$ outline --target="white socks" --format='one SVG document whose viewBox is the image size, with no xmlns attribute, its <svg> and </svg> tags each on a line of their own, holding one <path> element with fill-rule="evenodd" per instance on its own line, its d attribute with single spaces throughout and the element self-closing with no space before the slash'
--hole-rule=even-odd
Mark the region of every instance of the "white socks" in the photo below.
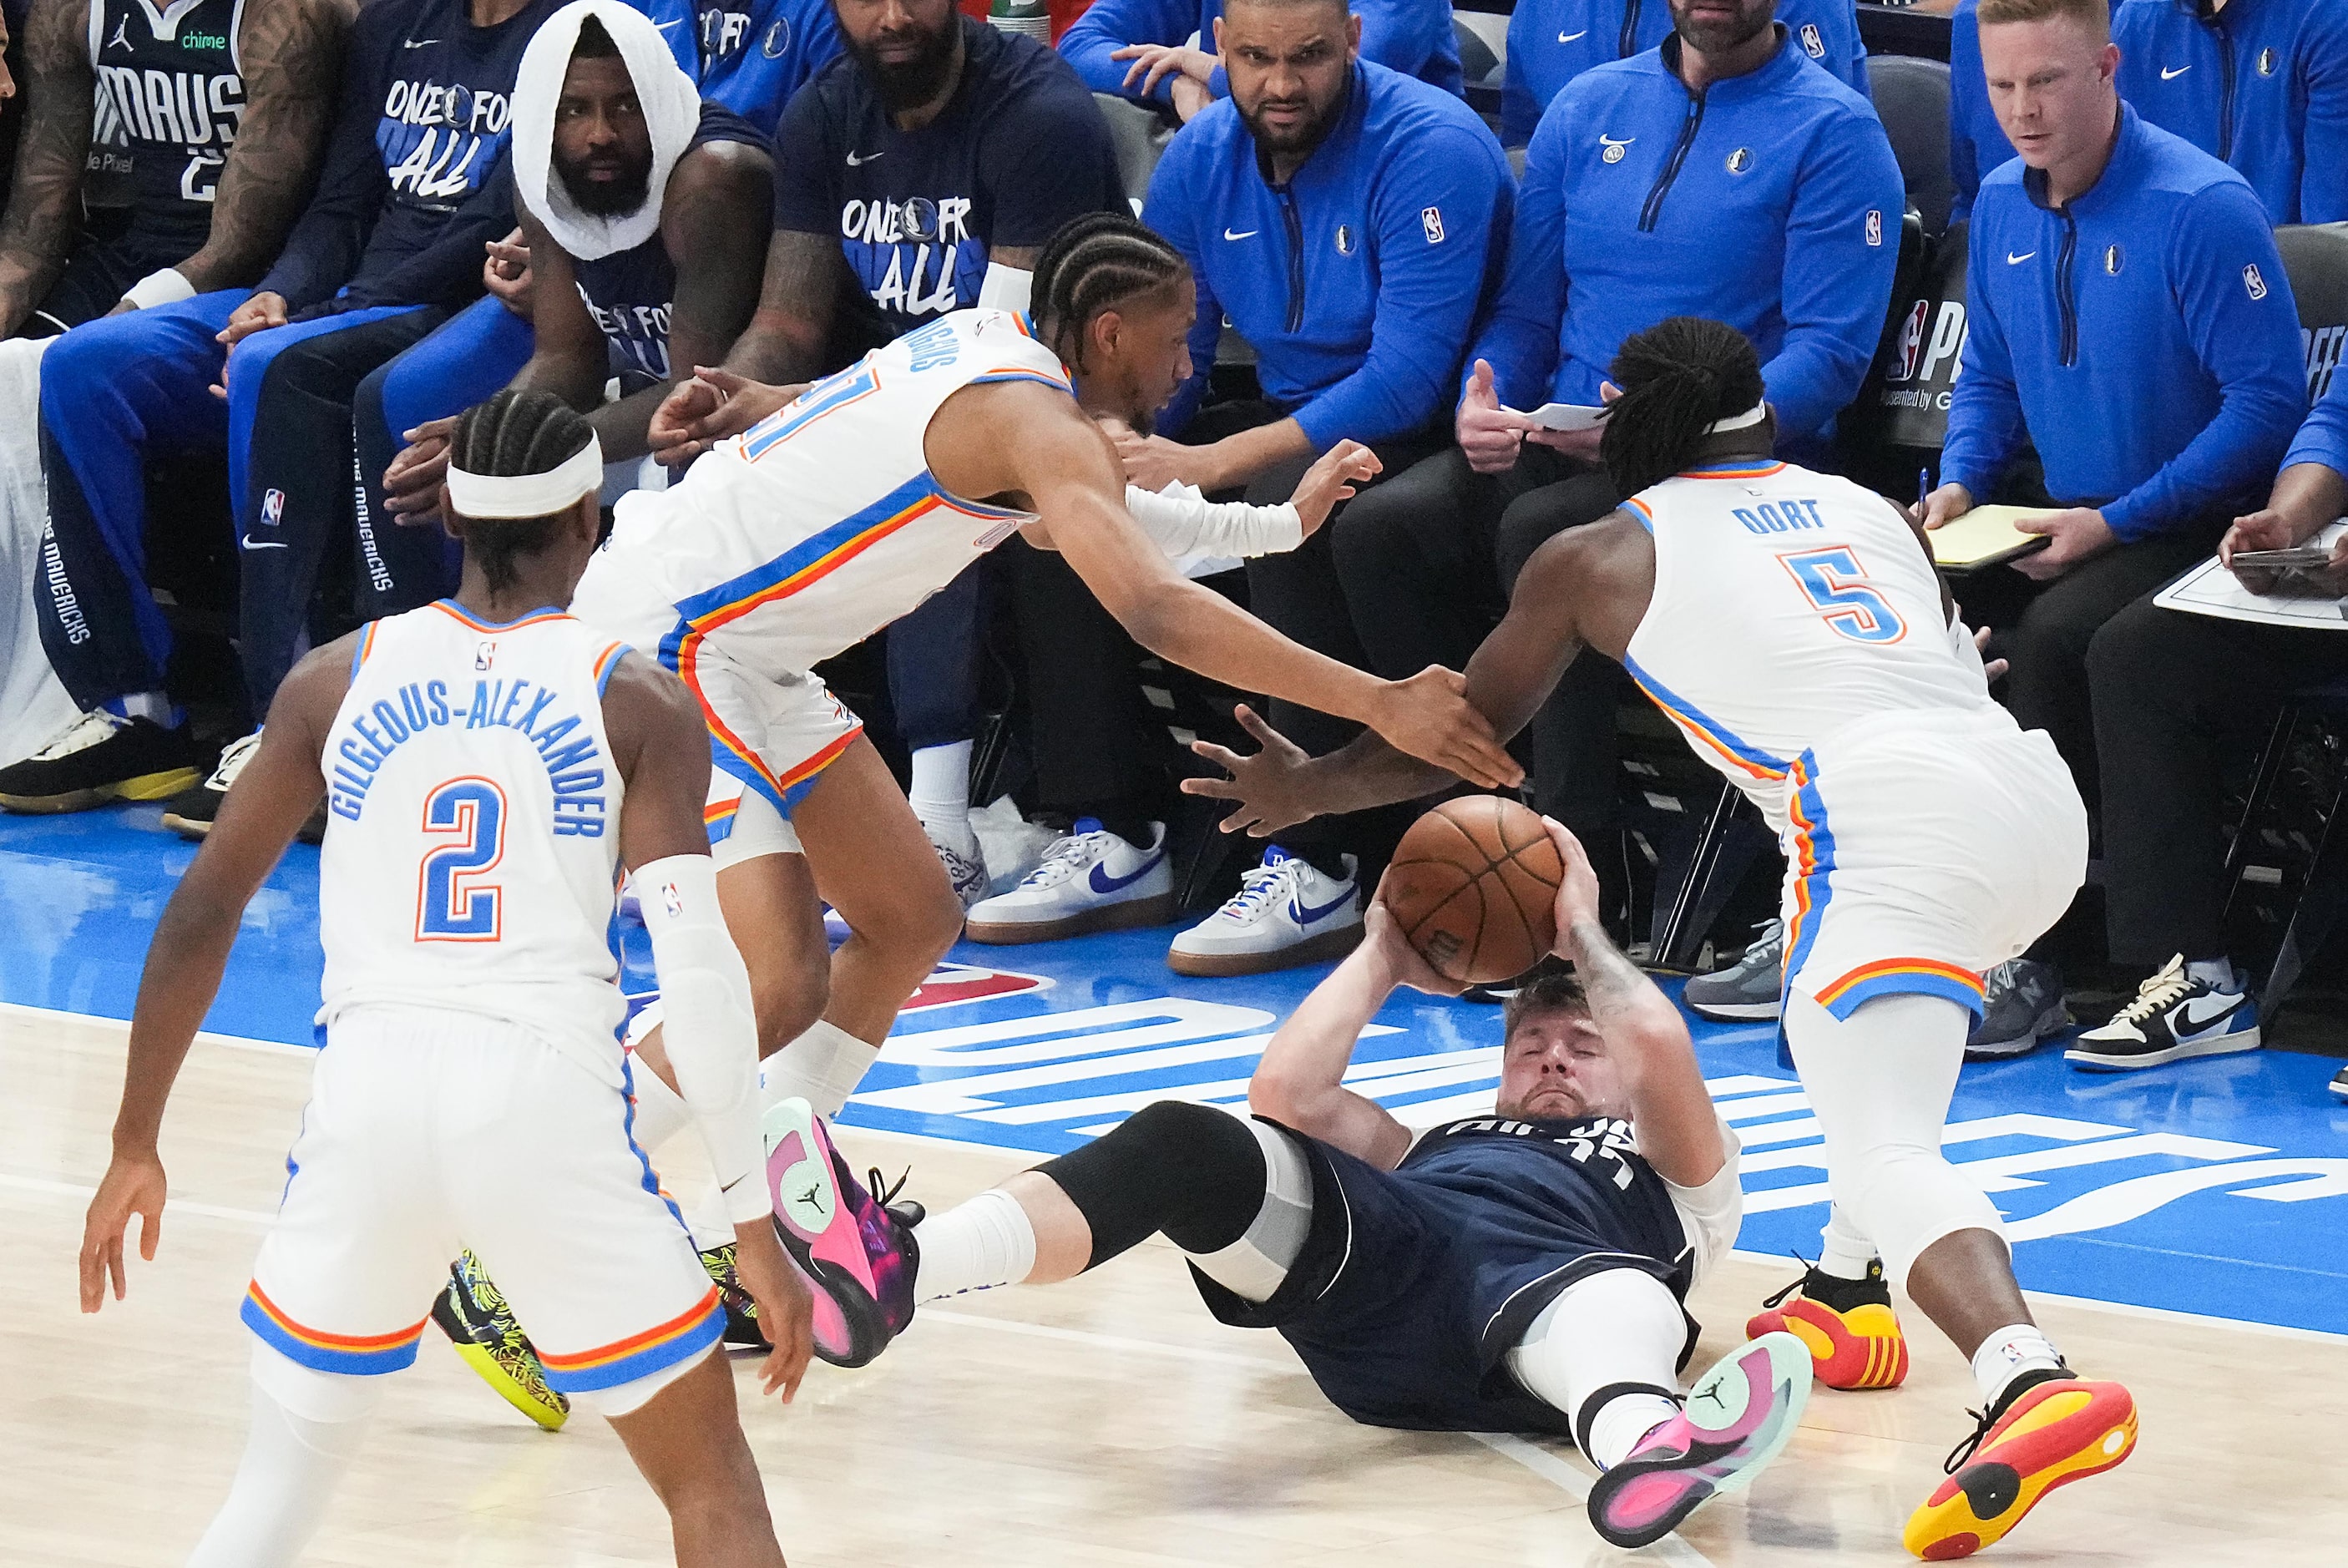
<svg viewBox="0 0 2348 1568">
<path fill-rule="evenodd" d="M 914 1233 L 921 1250 L 917 1284 L 917 1304 L 976 1290 L 1020 1283 L 1034 1271 L 1036 1240 L 1031 1221 L 1014 1198 L 999 1188 L 982 1193 L 958 1207 L 925 1221 Z"/>
<path fill-rule="evenodd" d="M 341 1377 L 309 1372 L 288 1362 L 273 1370 L 269 1382 L 326 1380 L 314 1385 L 321 1396 L 319 1407 L 351 1418 L 323 1421 L 292 1412 L 263 1383 L 262 1356 L 283 1357 L 263 1346 L 256 1349 L 251 1427 L 246 1449 L 228 1496 L 188 1562 L 188 1568 L 292 1568 L 321 1522 L 334 1491 L 361 1445 L 378 1378 Z M 361 1385 L 345 1391 L 335 1385 Z"/>
<path fill-rule="evenodd" d="M 2211 959 L 2195 959 L 2186 965 L 2188 978 L 2209 985 L 2223 993 L 2233 994 L 2238 990 L 2234 967 L 2229 957 L 2221 956 Z"/>
<path fill-rule="evenodd" d="M 1993 1331 L 1972 1356 L 1972 1366 L 1987 1409 L 1992 1409 L 2015 1377 L 2027 1370 L 2061 1369 L 2064 1364 L 2055 1349 L 2042 1331 L 2031 1324 L 2018 1324 Z"/>
<path fill-rule="evenodd" d="M 837 1116 L 879 1055 L 880 1047 L 862 1040 L 829 1022 L 820 1019 L 760 1064 L 762 1106 L 770 1107 L 788 1097 L 806 1099 L 818 1115 L 828 1120 Z"/>
<path fill-rule="evenodd" d="M 1524 1388 L 1587 1429 L 1578 1435 L 1587 1457 L 1602 1469 L 1618 1464 L 1650 1430 L 1676 1413 L 1678 1405 L 1663 1391 L 1677 1388 L 1675 1367 L 1685 1336 L 1685 1318 L 1668 1288 L 1652 1275 L 1632 1269 L 1610 1269 L 1570 1284 L 1534 1321 L 1519 1345 L 1507 1353 L 1506 1366 Z M 1582 1408 L 1598 1393 L 1625 1385 L 1587 1418 Z"/>
<path fill-rule="evenodd" d="M 1823 1233 L 1821 1254 L 1817 1266 L 1823 1273 L 1834 1278 L 1854 1281 L 1864 1280 L 1875 1254 L 1873 1243 L 1859 1233 L 1839 1204 L 1830 1207 L 1829 1218 Z"/>
<path fill-rule="evenodd" d="M 176 727 L 178 721 L 177 711 L 166 694 L 159 689 L 121 696 L 105 702 L 102 707 L 126 719 L 145 718 L 166 728 Z"/>
<path fill-rule="evenodd" d="M 968 740 L 916 749 L 911 754 L 909 803 L 931 836 L 958 848 L 973 838 L 973 831 L 970 824 L 969 773 L 974 743 Z"/>
</svg>

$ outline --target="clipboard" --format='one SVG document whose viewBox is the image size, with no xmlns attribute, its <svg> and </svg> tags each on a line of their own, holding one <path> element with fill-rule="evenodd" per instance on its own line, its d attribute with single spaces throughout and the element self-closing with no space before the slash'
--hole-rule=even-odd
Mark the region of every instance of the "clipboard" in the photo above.
<svg viewBox="0 0 2348 1568">
<path fill-rule="evenodd" d="M 2046 547 L 2052 541 L 2046 536 L 2023 532 L 2015 524 L 2023 521 L 2052 515 L 2056 509 L 1996 505 L 1978 506 L 1940 528 L 1927 532 L 1936 566 L 1950 572 L 1972 572 L 2002 563 Z"/>
<path fill-rule="evenodd" d="M 1545 430 L 1568 433 L 1583 431 L 1601 427 L 1612 412 L 1611 406 L 1590 406 L 1548 403 L 1526 415 L 1535 425 Z"/>
</svg>

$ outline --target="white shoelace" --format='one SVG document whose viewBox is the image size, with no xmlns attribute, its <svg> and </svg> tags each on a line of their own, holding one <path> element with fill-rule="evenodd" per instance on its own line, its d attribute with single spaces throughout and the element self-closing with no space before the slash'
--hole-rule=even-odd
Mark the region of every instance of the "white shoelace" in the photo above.
<svg viewBox="0 0 2348 1568">
<path fill-rule="evenodd" d="M 2115 1016 L 2113 1022 L 2140 1025 L 2189 994 L 2195 983 L 2186 971 L 2180 955 L 2162 970 L 2143 982 L 2136 997 Z"/>
<path fill-rule="evenodd" d="M 1259 919 L 1284 892 L 1293 892 L 1295 859 L 1270 865 L 1261 864 L 1243 874 L 1241 888 L 1218 910 L 1216 918 L 1227 919 L 1242 924 Z"/>
<path fill-rule="evenodd" d="M 1740 963 L 1749 960 L 1756 961 L 1782 947 L 1785 935 L 1785 927 L 1782 916 L 1774 917 L 1759 929 Z M 1776 956 L 1770 956 L 1767 961 L 1774 966 L 1781 960 Z"/>
<path fill-rule="evenodd" d="M 1019 885 L 1021 890 L 1037 890 L 1056 886 L 1068 879 L 1088 863 L 1097 841 L 1111 836 L 1106 830 L 1095 832 L 1063 836 L 1052 844 L 1038 865 L 1025 877 Z"/>
<path fill-rule="evenodd" d="M 260 731 L 255 732 L 231 742 L 222 751 L 216 766 L 205 785 L 208 789 L 224 792 L 232 788 L 237 778 L 257 750 L 261 738 Z"/>
<path fill-rule="evenodd" d="M 31 757 L 33 761 L 54 761 L 101 744 L 111 738 L 129 722 L 103 709 L 93 709 L 82 715 L 64 731 Z"/>
</svg>

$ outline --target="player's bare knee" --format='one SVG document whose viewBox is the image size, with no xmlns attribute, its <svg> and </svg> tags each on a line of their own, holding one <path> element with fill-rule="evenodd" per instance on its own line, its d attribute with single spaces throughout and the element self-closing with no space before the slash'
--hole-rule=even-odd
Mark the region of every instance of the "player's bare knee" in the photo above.
<svg viewBox="0 0 2348 1568">
<path fill-rule="evenodd" d="M 753 975 L 752 998 L 761 1058 L 773 1054 L 800 1036 L 821 1016 L 829 1001 L 829 967 L 827 954 L 821 962 L 780 965 Z"/>
</svg>

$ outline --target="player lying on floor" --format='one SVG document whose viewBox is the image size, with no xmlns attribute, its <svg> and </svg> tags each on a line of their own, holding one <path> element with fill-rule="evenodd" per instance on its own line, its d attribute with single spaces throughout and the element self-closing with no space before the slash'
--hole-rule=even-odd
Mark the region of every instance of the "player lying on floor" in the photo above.
<svg viewBox="0 0 2348 1568">
<path fill-rule="evenodd" d="M 1586 645 L 1622 663 L 1703 757 L 1761 810 L 1787 851 L 1785 1035 L 1822 1134 L 1837 1228 L 1879 1250 L 1886 1273 L 1971 1360 L 1986 1412 L 1904 1532 L 1908 1547 L 1927 1559 L 1960 1557 L 2003 1538 L 2052 1488 L 2113 1468 L 2133 1451 L 2137 1414 L 2124 1386 L 2077 1379 L 2029 1315 L 1993 1204 L 1941 1151 L 1941 1135 L 1985 971 L 2020 954 L 2064 913 L 2085 875 L 2086 818 L 2069 773 L 2044 731 L 2024 731 L 1990 696 L 1979 651 L 1936 573 L 1917 521 L 1859 485 L 1772 459 L 1776 431 L 1754 346 L 1732 326 L 1676 316 L 1626 340 L 1612 364 L 1601 455 L 1625 506 L 1543 544 L 1520 574 L 1507 615 L 1468 663 L 1468 694 L 1504 735 L 1524 725 Z M 1223 826 L 1262 833 L 1312 816 L 1409 799 L 1454 784 L 1442 771 L 1395 753 L 1370 736 L 1314 759 L 1242 710 L 1263 748 L 1249 758 L 1200 743 L 1232 779 L 1184 780 L 1185 790 L 1240 801 Z M 1821 1378 L 1846 1371 L 1818 1348 Z"/>
<path fill-rule="evenodd" d="M 446 495 L 464 557 L 458 597 L 374 624 L 309 654 L 279 687 L 261 742 L 160 919 L 141 979 L 111 1165 L 89 1208 L 79 1268 L 83 1311 L 124 1292 L 124 1228 L 142 1215 L 141 1255 L 152 1259 L 167 1190 L 155 1140 L 173 1080 L 219 985 L 243 909 L 322 798 L 329 806 L 319 878 L 324 1047 L 242 1315 L 252 1334 L 252 1423 L 242 1468 L 190 1568 L 286 1568 L 316 1528 L 386 1379 L 414 1362 L 425 1309 L 459 1245 L 490 1258 L 541 1333 L 550 1379 L 603 1412 L 671 1513 L 677 1560 L 709 1568 L 783 1568 L 719 1339 L 725 1315 L 671 1204 L 653 1188 L 634 1140 L 612 929 L 618 869 L 641 877 L 655 964 L 672 1003 L 675 1061 L 737 1229 L 740 1272 L 777 1341 L 762 1379 L 789 1398 L 809 1357 L 808 1301 L 778 1244 L 758 1135 L 748 981 L 720 918 L 701 814 L 708 769 L 697 707 L 674 676 L 562 612 L 599 537 L 600 449 L 587 423 L 550 393 L 506 391 L 466 414 L 456 433 Z"/>
<path fill-rule="evenodd" d="M 1608 1542 L 1632 1547 L 1661 1538 L 1706 1498 L 1746 1484 L 1789 1439 L 1811 1385 L 1808 1353 L 1789 1335 L 1770 1335 L 1733 1351 L 1680 1398 L 1675 1377 L 1696 1337 L 1681 1300 L 1734 1242 L 1742 1212 L 1733 1137 L 1715 1113 L 1679 1013 L 1603 934 L 1594 873 L 1577 841 L 1550 823 L 1568 869 L 1558 897 L 1559 950 L 1582 978 L 1543 977 L 1509 1004 L 1496 1114 L 1442 1124 L 1419 1135 L 1342 1081 L 1361 1033 L 1399 986 L 1455 994 L 1408 945 L 1382 901 L 1368 908 L 1365 940 L 1299 1007 L 1269 1043 L 1249 1086 L 1252 1121 L 1210 1105 L 1152 1103 L 1094 1142 L 908 1230 L 850 1181 L 836 1154 L 828 1162 L 844 1210 L 862 1214 L 891 1330 L 901 1330 L 917 1303 L 1010 1283 L 1054 1283 L 1094 1268 L 1161 1233 L 1188 1256 L 1207 1306 L 1226 1324 L 1278 1328 L 1337 1408 L 1364 1423 L 1433 1430 L 1534 1430 L 1570 1436 L 1604 1472 L 1588 1501 L 1591 1522 Z M 860 1311 L 863 1291 L 827 1278 L 835 1303 Z M 780 1213 L 812 1184 L 779 1177 Z"/>
</svg>

